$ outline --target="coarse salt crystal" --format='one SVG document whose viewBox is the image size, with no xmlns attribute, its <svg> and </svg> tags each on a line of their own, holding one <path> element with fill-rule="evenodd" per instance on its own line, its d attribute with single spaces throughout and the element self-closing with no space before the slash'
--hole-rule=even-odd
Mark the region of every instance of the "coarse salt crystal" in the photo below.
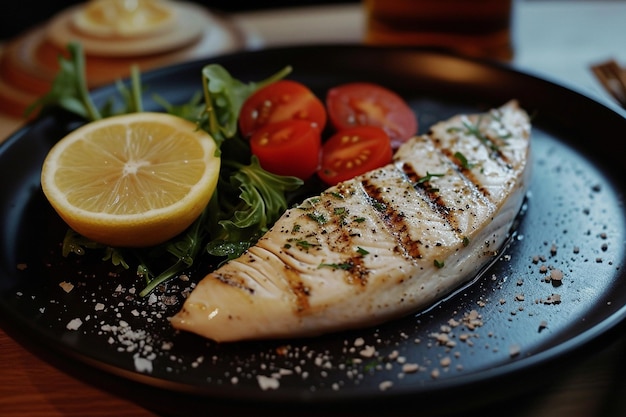
<svg viewBox="0 0 626 417">
<path fill-rule="evenodd" d="M 153 369 L 152 365 L 152 361 L 146 358 L 138 356 L 134 356 L 134 363 L 135 369 L 139 372 L 151 373 Z"/>
<path fill-rule="evenodd" d="M 374 356 L 376 352 L 375 348 L 372 346 L 366 346 L 364 349 L 359 352 L 360 355 L 364 357 L 370 358 Z"/>
<path fill-rule="evenodd" d="M 76 318 L 67 323 L 66 328 L 69 330 L 76 330 L 82 325 L 82 321 L 80 318 Z"/>
<path fill-rule="evenodd" d="M 381 391 L 385 391 L 393 386 L 393 382 L 391 381 L 384 381 L 379 384 L 379 388 Z"/>
<path fill-rule="evenodd" d="M 407 363 L 402 366 L 402 371 L 405 373 L 414 373 L 418 371 L 419 369 L 419 365 L 414 363 Z"/>
<path fill-rule="evenodd" d="M 563 278 L 563 272 L 559 269 L 554 269 L 550 271 L 550 278 L 554 281 L 561 281 Z"/>
<path fill-rule="evenodd" d="M 268 377 L 263 375 L 257 375 L 257 380 L 259 385 L 262 390 L 274 389 L 278 389 L 280 385 L 280 383 L 278 379 L 272 377 Z"/>
</svg>

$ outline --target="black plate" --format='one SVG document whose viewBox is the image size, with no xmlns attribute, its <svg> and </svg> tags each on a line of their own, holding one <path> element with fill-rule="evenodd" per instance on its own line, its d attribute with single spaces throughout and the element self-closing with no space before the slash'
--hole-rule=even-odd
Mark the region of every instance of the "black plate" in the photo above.
<svg viewBox="0 0 626 417">
<path fill-rule="evenodd" d="M 491 395 L 507 395 L 524 389 L 518 378 L 531 375 L 534 386 L 546 377 L 551 365 L 612 333 L 626 316 L 626 277 L 623 269 L 626 235 L 624 200 L 624 156 L 612 142 L 626 130 L 626 118 L 573 91 L 504 66 L 411 49 L 352 46 L 310 46 L 235 54 L 181 65 L 143 74 L 148 109 L 160 109 L 149 99 L 154 92 L 175 103 L 185 102 L 201 88 L 200 69 L 209 62 L 222 63 L 237 79 L 257 81 L 288 65 L 295 67 L 292 78 L 305 82 L 322 98 L 329 87 L 348 81 L 371 81 L 385 85 L 403 95 L 418 114 L 422 132 L 434 122 L 459 112 L 484 110 L 515 98 L 533 115 L 533 182 L 517 232 L 496 263 L 477 281 L 427 311 L 373 328 L 305 340 L 274 341 L 218 345 L 189 334 L 174 334 L 166 319 L 180 307 L 181 297 L 172 289 L 177 306 L 140 298 L 132 290 L 141 287 L 131 275 L 110 276 L 98 260 L 59 257 L 59 247 L 65 228 L 42 196 L 39 181 L 40 167 L 49 147 L 82 121 L 65 113 L 45 116 L 10 137 L 0 148 L 1 241 L 0 310 L 6 329 L 18 330 L 25 341 L 65 355 L 69 363 L 88 364 L 87 372 L 103 372 L 146 391 L 185 395 L 199 405 L 232 400 L 269 404 L 318 405 L 409 399 L 424 404 L 435 395 L 490 388 Z M 562 270 L 564 276 L 560 287 L 547 282 L 542 268 Z M 116 92 L 114 86 L 93 93 L 99 104 Z M 76 318 L 83 322 L 76 331 L 66 328 Z M 72 282 L 74 289 L 65 293 L 59 283 Z M 279 386 L 262 390 L 263 380 Z M 467 319 L 473 310 L 480 314 L 477 321 Z M 404 365 L 420 365 L 416 373 Z M 171 286 L 187 286 L 183 281 L 174 281 Z"/>
</svg>

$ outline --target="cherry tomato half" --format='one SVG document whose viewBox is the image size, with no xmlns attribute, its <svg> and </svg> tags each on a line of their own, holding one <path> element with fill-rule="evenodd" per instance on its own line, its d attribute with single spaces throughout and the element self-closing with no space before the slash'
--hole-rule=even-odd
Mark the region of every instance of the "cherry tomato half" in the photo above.
<svg viewBox="0 0 626 417">
<path fill-rule="evenodd" d="M 308 120 L 322 131 L 327 121 L 327 115 L 324 105 L 309 88 L 298 82 L 290 80 L 279 80 L 258 90 L 249 97 L 242 106 L 239 117 L 239 129 L 244 138 L 250 137 L 257 129 L 268 124 L 286 120 Z"/>
<path fill-rule="evenodd" d="M 310 121 L 302 120 L 286 120 L 269 124 L 259 128 L 250 138 L 251 152 L 258 157 L 261 167 L 270 172 L 281 175 L 298 177 L 304 180 L 313 175 L 317 170 L 319 166 L 321 146 L 321 133 Z"/>
<path fill-rule="evenodd" d="M 392 150 L 389 136 L 382 128 L 374 126 L 359 126 L 341 130 L 333 135 L 323 144 L 321 165 L 318 175 L 327 185 L 333 185 L 369 171 L 384 166 L 392 160 Z"/>
<path fill-rule="evenodd" d="M 326 104 L 330 121 L 337 130 L 357 126 L 377 126 L 383 128 L 389 136 L 394 149 L 417 133 L 418 126 L 416 116 L 404 99 L 394 92 L 377 84 L 359 82 L 340 85 L 329 90 L 326 97 Z"/>
</svg>

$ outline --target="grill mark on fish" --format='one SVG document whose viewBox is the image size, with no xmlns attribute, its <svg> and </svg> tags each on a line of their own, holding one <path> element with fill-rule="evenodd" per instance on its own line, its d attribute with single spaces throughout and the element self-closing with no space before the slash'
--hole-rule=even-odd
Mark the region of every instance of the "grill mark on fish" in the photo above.
<svg viewBox="0 0 626 417">
<path fill-rule="evenodd" d="M 492 126 L 492 129 L 488 129 L 485 136 L 497 146 L 498 152 L 498 156 L 510 170 L 514 169 L 512 160 L 502 151 L 502 146 L 507 146 L 507 140 L 514 136 L 512 132 L 507 127 L 503 121 L 504 113 L 499 109 L 493 109 L 489 114 L 490 120 L 498 124 L 498 129 Z M 495 131 L 497 130 L 502 130 L 502 134 Z"/>
<path fill-rule="evenodd" d="M 336 252 L 346 253 L 345 248 L 349 248 L 353 246 L 354 238 L 360 235 L 359 231 L 350 226 L 348 218 L 349 212 L 345 207 L 337 206 L 335 201 L 327 200 L 323 202 L 326 209 L 331 215 L 326 227 L 332 228 L 326 237 L 327 244 L 331 247 L 336 247 L 341 244 L 342 249 Z M 361 256 L 350 256 L 339 264 L 321 264 L 320 267 L 327 267 L 340 270 L 344 272 L 344 281 L 349 284 L 362 287 L 366 286 L 369 273 L 368 269 L 364 267 Z M 341 201 L 342 194 L 333 195 Z"/>
<path fill-rule="evenodd" d="M 318 249 L 325 247 L 330 248 L 332 252 L 347 255 L 340 262 L 329 264 L 321 263 L 318 267 L 331 268 L 336 270 L 343 275 L 344 282 L 357 287 L 366 287 L 370 271 L 364 266 L 361 255 L 354 255 L 351 249 L 354 245 L 354 239 L 361 235 L 360 227 L 355 227 L 358 222 L 351 218 L 349 209 L 338 203 L 354 194 L 353 188 L 339 185 L 335 191 L 323 193 L 320 197 L 314 197 L 299 207 L 304 213 L 303 221 L 311 222 L 312 224 L 320 227 L 320 231 L 304 236 L 315 238 L 316 243 L 309 244 L 299 249 L 306 251 Z M 293 292 L 299 291 L 299 287 L 295 286 Z M 308 290 L 300 295 L 309 295 Z M 286 256 L 291 257 L 288 253 Z"/>
<path fill-rule="evenodd" d="M 513 169 L 511 159 L 502 151 L 501 147 L 506 145 L 506 138 L 512 134 L 507 131 L 505 135 L 494 133 L 494 127 L 490 126 L 490 122 L 496 122 L 503 128 L 501 119 L 495 111 L 487 115 L 480 115 L 474 123 L 470 117 L 464 116 L 460 118 L 463 127 L 451 127 L 446 130 L 446 133 L 451 134 L 453 133 L 460 134 L 477 139 L 480 144 L 484 146 L 489 150 L 488 155 L 491 159 L 507 170 Z M 432 137 L 434 143 L 444 154 L 448 155 L 451 160 L 455 159 L 453 153 L 442 145 L 441 138 L 438 138 L 435 131 L 431 128 L 427 134 Z"/>
<path fill-rule="evenodd" d="M 494 144 L 495 148 L 492 148 L 492 152 L 490 154 L 493 160 L 500 162 L 502 166 L 510 170 L 512 167 L 510 159 L 502 151 L 500 145 L 502 144 L 498 144 L 491 134 L 483 135 L 490 143 Z"/>
<path fill-rule="evenodd" d="M 473 187 L 473 188 L 481 193 L 487 199 L 491 200 L 491 194 L 478 179 L 476 175 L 469 169 L 462 166 L 461 162 L 450 149 L 442 146 L 440 142 L 436 141 L 434 143 L 438 146 L 438 150 L 444 155 L 453 163 L 458 167 L 459 173 L 460 171 Z"/>
<path fill-rule="evenodd" d="M 345 261 L 339 264 L 321 264 L 319 268 L 331 268 L 339 271 L 344 271 L 345 273 L 344 281 L 348 284 L 358 287 L 363 287 L 367 286 L 370 271 L 365 267 L 361 256 L 351 256 Z"/>
<path fill-rule="evenodd" d="M 303 283 L 299 272 L 294 270 L 290 265 L 285 264 L 284 269 L 286 279 L 289 285 L 290 292 L 294 297 L 294 311 L 298 314 L 302 314 L 310 310 L 309 295 L 310 297 L 310 289 Z"/>
<path fill-rule="evenodd" d="M 418 174 L 410 164 L 406 162 L 402 164 L 402 171 L 406 178 L 413 186 L 416 190 L 420 190 L 427 199 L 429 203 L 434 209 L 444 219 L 451 229 L 459 233 L 461 232 L 457 220 L 454 215 L 454 211 L 448 206 L 437 189 L 432 186 L 429 180 L 421 180 L 429 175 L 428 173 L 422 175 Z"/>
<path fill-rule="evenodd" d="M 457 168 L 476 188 L 483 196 L 492 201 L 493 197 L 489 191 L 472 170 L 465 167 L 452 148 L 445 145 L 445 143 L 458 143 L 461 139 L 461 134 L 467 138 L 474 138 L 478 144 L 487 148 L 487 156 L 494 162 L 505 172 L 511 172 L 514 168 L 511 163 L 510 158 L 502 151 L 501 147 L 506 145 L 505 136 L 501 135 L 494 135 L 488 123 L 493 120 L 502 123 L 492 114 L 486 116 L 481 116 L 474 124 L 469 118 L 465 117 L 461 118 L 462 128 L 455 126 L 447 129 L 445 133 L 450 134 L 456 133 L 456 138 L 452 141 L 438 136 L 437 132 L 432 128 L 427 132 L 438 151 L 454 164 Z M 484 117 L 489 117 L 488 121 L 484 121 Z"/>
<path fill-rule="evenodd" d="M 399 246 L 396 247 L 397 252 L 401 253 L 413 259 L 421 259 L 422 255 L 420 247 L 422 243 L 411 239 L 408 232 L 409 227 L 405 220 L 405 215 L 394 209 L 393 205 L 385 201 L 382 190 L 376 184 L 372 182 L 370 177 L 366 177 L 361 181 L 361 185 L 367 197 L 368 201 L 388 229 L 390 233 L 396 240 Z"/>
<path fill-rule="evenodd" d="M 490 150 L 489 155 L 491 159 L 502 162 L 506 166 L 510 166 L 510 161 L 507 156 L 503 154 L 500 148 L 502 144 L 502 138 L 499 136 L 494 137 L 489 130 L 489 123 L 492 121 L 499 121 L 493 112 L 488 115 L 479 115 L 475 123 L 472 122 L 469 117 L 465 116 L 461 118 L 466 131 L 465 133 L 475 137 L 485 146 Z M 485 117 L 489 117 L 487 121 L 485 121 Z M 488 125 L 483 128 L 484 124 Z"/>
<path fill-rule="evenodd" d="M 226 274 L 216 273 L 215 278 L 220 282 L 228 286 L 240 289 L 245 291 L 251 295 L 254 295 L 255 290 L 246 285 L 240 278 L 234 277 L 230 274 Z"/>
<path fill-rule="evenodd" d="M 403 172 L 411 183 L 431 197 L 431 206 L 436 212 L 440 213 L 451 229 L 461 240 L 465 241 L 467 234 L 472 232 L 472 228 L 468 228 L 468 222 L 462 217 L 475 216 L 473 210 L 477 209 L 476 204 L 459 204 L 459 200 L 472 201 L 490 211 L 495 210 L 492 200 L 487 197 L 476 180 L 471 178 L 471 170 L 458 165 L 458 161 L 452 160 L 436 149 L 441 157 L 441 162 L 447 165 L 442 169 L 446 171 L 445 177 L 454 176 L 463 185 L 456 185 L 454 190 L 447 189 L 443 191 L 434 188 L 426 181 L 419 182 L 424 177 L 417 172 L 412 162 L 403 161 L 395 166 Z M 458 201 L 447 200 L 455 197 Z"/>
</svg>

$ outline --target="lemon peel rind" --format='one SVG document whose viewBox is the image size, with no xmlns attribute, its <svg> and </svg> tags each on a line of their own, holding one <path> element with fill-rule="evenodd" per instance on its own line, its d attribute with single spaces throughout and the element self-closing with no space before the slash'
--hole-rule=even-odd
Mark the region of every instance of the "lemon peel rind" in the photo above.
<svg viewBox="0 0 626 417">
<path fill-rule="evenodd" d="M 208 204 L 213 193 L 212 190 L 200 203 L 190 207 L 178 202 L 168 208 L 182 206 L 186 210 L 175 210 L 179 213 L 185 213 L 174 218 L 164 217 L 168 212 L 167 208 L 155 209 L 144 214 L 126 215 L 119 215 L 105 214 L 98 216 L 91 212 L 73 207 L 69 212 L 65 207 L 61 209 L 58 204 L 49 201 L 57 213 L 74 231 L 94 241 L 114 247 L 140 247 L 153 246 L 164 242 L 179 234 L 186 229 L 197 219 Z M 207 189 L 215 190 L 217 182 L 217 176 L 216 180 L 206 185 Z M 114 237 L 121 234 L 126 235 L 122 240 Z M 158 237 L 155 237 L 154 229 L 158 230 Z"/>
</svg>

